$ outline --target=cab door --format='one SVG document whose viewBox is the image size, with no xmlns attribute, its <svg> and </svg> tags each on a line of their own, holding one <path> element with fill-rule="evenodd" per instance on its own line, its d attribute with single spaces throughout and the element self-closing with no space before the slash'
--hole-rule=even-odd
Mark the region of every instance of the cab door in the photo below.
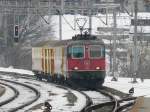
<svg viewBox="0 0 150 112">
<path fill-rule="evenodd" d="M 85 58 L 83 60 L 83 65 L 84 63 L 83 67 L 84 65 L 84 70 L 90 70 L 90 62 L 91 64 L 90 59 L 88 53 L 89 55 L 89 45 L 85 45 Z"/>
</svg>

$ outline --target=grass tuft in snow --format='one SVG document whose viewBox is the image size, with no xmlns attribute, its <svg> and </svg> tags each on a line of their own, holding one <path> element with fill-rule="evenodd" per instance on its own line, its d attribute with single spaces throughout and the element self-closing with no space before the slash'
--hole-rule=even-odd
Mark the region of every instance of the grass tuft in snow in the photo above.
<svg viewBox="0 0 150 112">
<path fill-rule="evenodd" d="M 65 96 L 62 97 L 66 97 L 69 103 L 69 104 L 66 105 L 70 106 L 74 106 L 76 104 L 73 104 L 77 102 L 77 98 L 72 92 L 68 92 L 68 94 L 67 92 Z"/>
<path fill-rule="evenodd" d="M 50 91 L 48 91 L 49 95 L 50 96 L 54 96 L 58 94 L 53 93 Z"/>
</svg>

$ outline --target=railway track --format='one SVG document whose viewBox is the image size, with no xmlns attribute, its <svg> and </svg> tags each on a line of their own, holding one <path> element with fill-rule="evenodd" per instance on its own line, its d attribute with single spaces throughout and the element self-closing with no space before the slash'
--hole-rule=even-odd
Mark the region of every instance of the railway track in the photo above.
<svg viewBox="0 0 150 112">
<path fill-rule="evenodd" d="M 103 111 L 108 112 L 106 111 L 111 112 L 120 112 L 124 110 L 126 110 L 131 107 L 134 103 L 134 100 L 137 98 L 133 97 L 125 98 L 121 99 L 117 99 L 116 96 L 116 95 L 110 94 L 112 93 L 107 91 L 109 90 L 102 89 L 104 90 L 98 89 L 95 91 L 99 92 L 104 95 L 110 99 L 110 101 L 108 101 L 108 98 L 105 102 L 104 100 L 106 100 L 102 98 L 103 101 L 99 103 L 94 103 L 94 102 L 91 97 L 86 94 L 83 91 L 83 87 L 82 89 L 77 87 L 77 86 L 73 84 L 74 85 L 70 84 L 68 86 L 68 82 L 67 85 L 65 82 L 65 86 L 69 87 L 80 92 L 81 94 L 85 95 L 87 100 L 86 99 L 86 104 L 84 108 L 83 109 L 82 108 L 80 112 L 105 112 Z M 22 78 L 35 80 L 35 78 L 34 77 L 21 74 L 22 75 L 16 74 L 15 75 L 16 77 L 20 77 Z"/>
<path fill-rule="evenodd" d="M 122 112 L 123 110 L 127 110 L 133 105 L 134 105 L 136 97 L 131 97 L 120 99 L 116 98 L 116 96 L 105 90 L 103 90 L 97 89 L 99 90 L 95 90 L 106 96 L 110 98 L 110 101 L 106 100 L 104 102 L 100 103 L 96 103 L 86 108 L 85 108 L 84 112 L 92 112 L 90 111 L 94 112 L 92 111 L 97 112 Z"/>
<path fill-rule="evenodd" d="M 88 102 L 86 106 L 83 108 L 81 112 L 123 112 L 121 111 L 129 109 L 132 105 L 134 105 L 136 97 L 125 97 L 117 99 L 119 98 L 117 97 L 121 97 L 116 95 L 117 94 L 111 94 L 115 92 L 112 92 L 112 90 L 110 91 L 108 91 L 108 88 L 102 87 L 95 90 L 94 92 L 99 92 L 99 93 L 101 97 L 100 97 L 96 99 L 101 99 L 101 101 L 97 101 L 95 104 L 95 102 L 90 95 L 89 95 L 85 92 L 87 91 L 86 88 L 80 88 L 80 87 L 78 88 L 78 85 L 75 84 L 71 82 L 69 82 L 69 86 L 74 89 L 77 89 L 77 90 L 82 92 L 84 89 L 84 92 L 83 92 L 86 96 L 88 100 L 86 101 Z"/>
<path fill-rule="evenodd" d="M 40 92 L 41 92 L 41 95 L 40 99 L 36 102 L 31 105 L 24 108 L 25 112 L 30 112 L 39 106 L 38 108 L 41 109 L 43 104 L 41 103 L 45 103 L 43 102 L 48 101 L 52 100 L 47 98 L 49 98 L 51 97 L 51 98 L 53 97 L 49 96 L 51 94 L 53 95 L 52 91 L 51 93 L 53 87 L 51 87 L 52 85 L 57 87 L 60 88 L 64 89 L 66 92 L 64 93 L 67 93 L 67 90 L 69 94 L 72 94 L 71 97 L 74 93 L 74 97 L 76 97 L 77 94 L 79 94 L 76 90 L 73 90 L 65 86 L 56 84 L 49 83 L 45 81 L 39 81 L 35 80 L 35 78 L 31 76 L 22 75 L 20 76 L 19 74 L 15 74 L 7 73 L 9 74 L 5 73 L 2 73 L 0 76 L 1 77 L 6 78 L 4 79 L 14 80 L 18 80 L 16 81 L 21 82 L 28 85 L 32 85 L 33 87 L 38 88 L 36 89 L 42 88 Z M 76 109 L 78 105 L 77 106 L 71 103 L 69 104 L 69 102 L 65 105 L 69 105 L 66 107 L 68 107 L 68 111 L 66 108 L 65 106 L 64 112 L 67 112 L 65 111 L 70 112 L 72 111 L 69 111 L 70 109 L 72 110 L 76 110 Z M 55 107 L 53 107 L 54 111 L 63 111 L 63 109 L 62 108 L 58 109 L 58 108 L 58 106 L 56 110 L 55 109 Z M 45 93 L 43 89 L 45 88 L 46 86 L 46 92 L 48 92 L 48 95 L 47 95 L 42 93 Z M 85 105 L 83 104 L 79 106 L 82 106 L 78 108 L 80 109 L 78 110 L 82 110 L 79 108 L 83 108 L 81 107 Z M 82 99 L 83 101 L 83 98 L 78 100 L 81 102 Z M 86 96 L 85 95 L 81 93 L 80 94 L 82 94 L 82 96 Z M 43 98 L 41 98 L 42 97 L 46 98 L 44 101 Z M 58 93 L 53 93 L 56 94 Z M 56 89 L 55 91 L 57 91 Z M 70 107 L 68 106 L 70 105 Z M 34 111 L 36 112 L 36 110 Z M 76 92 L 73 92 L 74 91 Z M 81 95 L 80 96 L 81 97 Z"/>
<path fill-rule="evenodd" d="M 85 95 L 86 93 L 87 95 L 90 99 L 92 103 L 84 108 L 82 112 L 115 112 L 116 107 L 117 103 L 115 102 L 116 103 L 111 103 L 109 106 L 109 103 L 117 99 L 114 98 L 114 96 L 107 92 L 103 90 L 96 90 L 92 91 L 88 92 L 90 91 L 84 91 Z M 93 94 L 94 92 L 94 96 Z"/>
<path fill-rule="evenodd" d="M 7 100 L 0 103 L 1 104 L 1 108 L 0 106 L 1 110 L 3 110 L 9 112 L 14 112 L 18 111 L 31 104 L 37 100 L 39 99 L 40 95 L 40 94 L 37 89 L 34 88 L 28 85 L 21 83 L 9 80 L 4 79 L 0 79 L 2 83 L 3 84 L 7 86 L 8 86 L 14 90 L 15 94 L 12 98 L 7 99 Z M 27 91 L 22 91 L 24 88 L 24 90 L 28 90 L 28 92 L 31 96 L 26 96 L 25 98 L 24 93 L 21 93 L 21 91 L 27 93 Z M 21 99 L 21 98 L 26 100 L 25 101 L 25 103 L 23 100 L 23 103 Z M 18 102 L 18 105 L 14 105 L 14 104 Z M 27 97 L 29 100 L 28 102 L 26 99 Z M 15 87 L 13 87 L 9 85 L 13 85 Z M 22 88 L 22 90 L 19 91 L 20 88 Z M 33 95 L 34 92 L 34 97 Z M 21 100 L 20 102 L 19 100 L 20 100 Z M 32 92 L 32 95 L 31 94 Z M 19 97 L 20 95 L 20 98 Z M 10 107 L 12 108 L 9 108 Z"/>
</svg>

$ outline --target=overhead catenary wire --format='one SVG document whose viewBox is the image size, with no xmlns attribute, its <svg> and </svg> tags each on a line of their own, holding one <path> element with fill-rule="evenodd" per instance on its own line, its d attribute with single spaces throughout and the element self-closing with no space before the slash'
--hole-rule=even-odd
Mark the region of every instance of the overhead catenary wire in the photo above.
<svg viewBox="0 0 150 112">
<path fill-rule="evenodd" d="M 76 30 L 75 29 L 68 21 L 60 11 L 61 10 L 56 9 L 56 10 L 58 13 L 59 14 L 60 14 L 68 25 L 72 30 Z"/>
<path fill-rule="evenodd" d="M 37 8 L 37 12 L 44 21 L 46 24 L 50 24 L 40 13 Z"/>
</svg>

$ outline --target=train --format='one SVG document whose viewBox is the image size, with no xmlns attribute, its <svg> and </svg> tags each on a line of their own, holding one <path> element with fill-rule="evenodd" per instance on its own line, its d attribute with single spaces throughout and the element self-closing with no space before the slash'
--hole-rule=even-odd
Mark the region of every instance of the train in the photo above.
<svg viewBox="0 0 150 112">
<path fill-rule="evenodd" d="M 45 42 L 45 43 L 40 45 L 40 44 L 33 47 L 32 48 L 32 69 L 38 79 L 40 80 L 44 79 L 48 81 L 62 81 L 71 82 L 80 86 L 87 87 L 94 87 L 101 86 L 104 82 L 106 72 L 105 67 L 106 63 L 105 62 L 105 47 L 104 43 L 102 39 L 98 39 L 96 36 L 87 34 L 79 34 L 74 36 L 73 35 L 72 39 L 64 40 L 57 40 Z"/>
</svg>

